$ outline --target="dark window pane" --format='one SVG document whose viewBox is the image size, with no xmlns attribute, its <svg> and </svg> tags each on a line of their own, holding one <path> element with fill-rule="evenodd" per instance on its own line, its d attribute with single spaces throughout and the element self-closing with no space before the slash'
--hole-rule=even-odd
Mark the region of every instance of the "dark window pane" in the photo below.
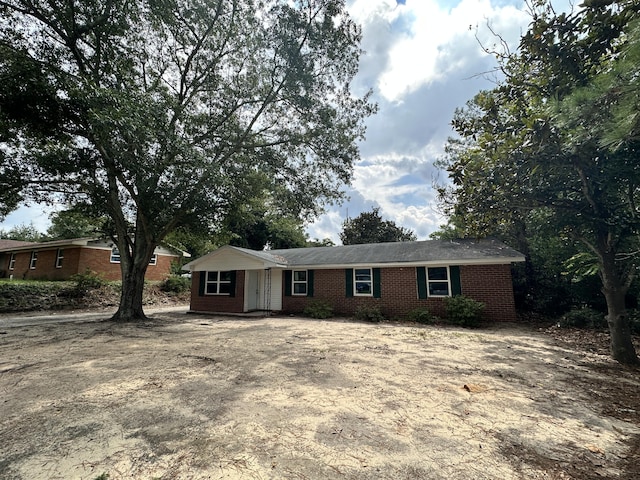
<svg viewBox="0 0 640 480">
<path fill-rule="evenodd" d="M 435 268 L 428 268 L 428 276 L 429 280 L 446 280 L 448 279 L 447 274 L 447 268 L 445 267 L 437 267 Z"/>
<path fill-rule="evenodd" d="M 306 294 L 307 292 L 307 287 L 306 283 L 294 283 L 294 294 Z"/>
<path fill-rule="evenodd" d="M 371 270 L 369 269 L 356 269 L 355 272 L 355 277 L 356 281 L 370 281 L 371 279 Z"/>
<path fill-rule="evenodd" d="M 206 293 L 209 294 L 216 294 L 217 292 L 217 284 L 215 283 L 210 283 L 206 285 Z"/>
<path fill-rule="evenodd" d="M 297 281 L 306 282 L 307 278 L 307 272 L 305 271 L 294 271 L 294 281 Z"/>
<path fill-rule="evenodd" d="M 219 293 L 222 294 L 230 294 L 231 292 L 231 284 L 229 283 L 220 283 L 219 288 L 220 286 Z"/>
<path fill-rule="evenodd" d="M 217 281 L 218 277 L 218 272 L 216 271 L 209 271 L 211 272 L 207 272 L 207 281 L 211 282 L 213 281 Z"/>
<path fill-rule="evenodd" d="M 448 283 L 444 282 L 429 282 L 429 295 L 434 296 L 449 296 Z"/>
<path fill-rule="evenodd" d="M 371 283 L 369 282 L 356 282 L 356 292 L 359 294 L 370 294 L 371 292 Z"/>
<path fill-rule="evenodd" d="M 231 272 L 229 271 L 223 271 L 221 272 L 220 273 L 220 281 L 230 282 L 231 280 Z"/>
</svg>

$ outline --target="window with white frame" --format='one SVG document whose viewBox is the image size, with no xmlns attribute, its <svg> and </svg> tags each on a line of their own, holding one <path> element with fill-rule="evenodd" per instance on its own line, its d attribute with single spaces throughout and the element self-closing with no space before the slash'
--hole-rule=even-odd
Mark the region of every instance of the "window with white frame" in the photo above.
<svg viewBox="0 0 640 480">
<path fill-rule="evenodd" d="M 120 253 L 117 247 L 114 246 L 111 251 L 110 262 L 111 263 L 119 263 L 121 262 L 121 258 Z"/>
<path fill-rule="evenodd" d="M 427 289 L 429 297 L 446 297 L 450 296 L 451 288 L 450 281 L 449 268 L 445 266 L 443 267 L 427 267 Z"/>
<path fill-rule="evenodd" d="M 358 268 L 354 270 L 354 295 L 359 296 L 373 296 L 373 277 L 371 268 Z"/>
<path fill-rule="evenodd" d="M 205 294 L 210 295 L 230 295 L 231 291 L 231 281 L 232 271 L 206 271 L 205 286 Z"/>
<path fill-rule="evenodd" d="M 36 251 L 32 251 L 31 254 L 29 269 L 35 269 L 36 267 L 37 260 L 38 256 L 38 252 Z"/>
<path fill-rule="evenodd" d="M 307 285 L 308 275 L 306 270 L 293 270 L 292 282 L 293 290 L 293 295 L 307 295 Z"/>
<path fill-rule="evenodd" d="M 119 251 L 117 247 L 114 246 L 111 251 L 110 262 L 111 263 L 120 263 L 121 261 L 121 256 Z M 150 265 L 156 265 L 157 263 L 157 255 L 154 253 L 151 258 L 149 264 Z"/>
<path fill-rule="evenodd" d="M 16 259 L 16 255 L 13 251 L 10 255 L 9 263 L 8 268 L 10 270 L 14 270 L 15 266 Z"/>
<path fill-rule="evenodd" d="M 56 257 L 55 268 L 62 268 L 63 261 L 64 257 L 64 249 L 58 249 L 57 252 Z"/>
</svg>

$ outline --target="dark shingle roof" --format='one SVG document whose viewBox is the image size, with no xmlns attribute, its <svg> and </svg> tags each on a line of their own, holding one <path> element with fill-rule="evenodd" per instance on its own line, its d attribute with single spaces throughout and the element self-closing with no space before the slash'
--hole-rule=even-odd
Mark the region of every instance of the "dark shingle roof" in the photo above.
<svg viewBox="0 0 640 480">
<path fill-rule="evenodd" d="M 289 267 L 318 265 L 316 266 L 365 264 L 406 263 L 465 262 L 465 261 L 489 263 L 493 261 L 500 263 L 519 261 L 524 261 L 524 255 L 496 240 L 492 239 L 475 240 L 469 239 L 459 240 L 434 240 L 411 242 L 380 243 L 332 247 L 317 247 L 290 249 L 273 250 L 262 252 L 279 257 L 284 257 Z"/>
<path fill-rule="evenodd" d="M 37 245 L 37 243 L 31 242 L 12 240 L 4 239 L 0 239 L 0 251 L 13 249 L 21 247 L 27 247 L 33 245 Z"/>
</svg>

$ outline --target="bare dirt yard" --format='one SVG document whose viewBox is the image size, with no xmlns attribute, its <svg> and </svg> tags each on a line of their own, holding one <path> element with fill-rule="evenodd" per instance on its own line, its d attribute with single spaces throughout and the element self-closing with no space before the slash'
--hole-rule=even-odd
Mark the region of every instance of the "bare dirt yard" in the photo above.
<svg viewBox="0 0 640 480">
<path fill-rule="evenodd" d="M 0 478 L 5 479 L 431 479 L 640 479 L 640 370 L 617 366 L 607 355 L 605 334 L 514 326 L 493 327 L 476 330 L 401 324 L 367 324 L 344 319 L 322 321 L 289 317 L 258 319 L 214 317 L 168 312 L 153 314 L 150 321 L 136 325 L 100 321 L 0 326 Z"/>
</svg>

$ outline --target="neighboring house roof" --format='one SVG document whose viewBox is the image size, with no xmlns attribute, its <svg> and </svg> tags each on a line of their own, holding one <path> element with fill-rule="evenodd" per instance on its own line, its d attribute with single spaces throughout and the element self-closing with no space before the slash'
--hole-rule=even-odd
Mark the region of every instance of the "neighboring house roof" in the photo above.
<svg viewBox="0 0 640 480">
<path fill-rule="evenodd" d="M 20 241 L 4 239 L 0 239 L 0 251 L 9 250 L 13 250 L 20 247 L 37 245 L 33 242 Z"/>
<path fill-rule="evenodd" d="M 426 241 L 382 243 L 327 247 L 315 247 L 259 251 L 229 246 L 223 247 L 205 256 L 188 263 L 183 268 L 187 270 L 196 271 L 207 270 L 211 265 L 220 264 L 229 265 L 232 256 L 256 259 L 256 265 L 265 268 L 331 268 L 349 266 L 373 266 L 459 264 L 505 264 L 524 261 L 524 255 L 494 239 L 472 240 L 467 238 L 459 240 L 430 240 Z"/>
<path fill-rule="evenodd" d="M 38 243 L 28 242 L 16 242 L 8 240 L 0 240 L 0 252 L 13 252 L 37 249 L 57 248 L 77 246 L 83 246 L 101 249 L 111 249 L 113 246 L 113 241 L 92 237 L 82 237 L 84 238 L 66 239 Z M 186 257 L 190 256 L 187 252 L 183 252 L 179 250 L 171 248 L 157 247 L 155 252 L 171 255 L 178 253 Z M 4 245 L 3 242 L 13 242 L 15 243 Z"/>
</svg>

